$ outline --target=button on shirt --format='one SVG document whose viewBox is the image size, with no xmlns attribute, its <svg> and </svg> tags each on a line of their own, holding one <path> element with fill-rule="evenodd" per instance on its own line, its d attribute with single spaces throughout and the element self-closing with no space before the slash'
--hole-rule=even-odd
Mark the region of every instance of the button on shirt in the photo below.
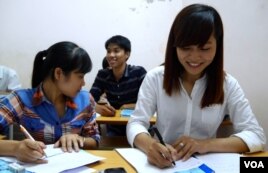
<svg viewBox="0 0 268 173">
<path fill-rule="evenodd" d="M 164 68 L 163 65 L 148 72 L 140 88 L 139 99 L 136 104 L 135 110 L 127 125 L 127 135 L 129 143 L 133 146 L 135 136 L 143 132 L 148 133 L 149 124 L 150 117 L 157 111 L 157 117 L 156 126 L 162 135 L 165 142 L 171 144 L 182 135 L 186 135 L 195 138 L 202 139 L 215 138 L 217 130 L 226 114 L 230 115 L 230 118 L 233 124 L 234 131 L 233 135 L 239 137 L 246 143 L 249 148 L 250 152 L 260 151 L 264 149 L 266 141 L 266 138 L 262 127 L 258 123 L 256 118 L 252 111 L 248 100 L 246 99 L 243 91 L 235 78 L 228 74 L 226 74 L 224 84 L 224 100 L 223 104 L 217 104 L 201 109 L 199 105 L 205 90 L 206 80 L 206 76 L 204 76 L 195 82 L 191 95 L 189 96 L 183 86 L 181 92 L 176 94 L 174 92 L 171 96 L 167 95 L 163 88 Z"/>
<path fill-rule="evenodd" d="M 17 90 L 13 92 L 5 98 L 1 100 L 0 105 L 0 132 L 2 132 L 11 124 L 15 121 L 23 125 L 29 132 L 35 140 L 42 141 L 47 144 L 51 144 L 56 142 L 62 135 L 71 133 L 78 134 L 85 137 L 91 137 L 99 143 L 100 137 L 96 120 L 96 115 L 94 109 L 94 100 L 92 96 L 86 91 L 80 91 L 74 99 L 66 99 L 66 111 L 64 117 L 59 117 L 53 104 L 45 97 L 40 84 L 39 88 Z"/>
</svg>

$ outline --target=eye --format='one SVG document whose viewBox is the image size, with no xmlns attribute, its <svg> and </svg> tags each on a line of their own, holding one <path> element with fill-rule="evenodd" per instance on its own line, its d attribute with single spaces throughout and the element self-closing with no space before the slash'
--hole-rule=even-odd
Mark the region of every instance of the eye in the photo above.
<svg viewBox="0 0 268 173">
<path fill-rule="evenodd" d="M 207 51 L 211 49 L 210 47 L 202 47 L 204 48 L 200 48 L 200 50 L 205 51 Z"/>
<path fill-rule="evenodd" d="M 115 53 L 119 53 L 121 50 L 122 49 L 117 49 L 116 48 Z"/>
</svg>

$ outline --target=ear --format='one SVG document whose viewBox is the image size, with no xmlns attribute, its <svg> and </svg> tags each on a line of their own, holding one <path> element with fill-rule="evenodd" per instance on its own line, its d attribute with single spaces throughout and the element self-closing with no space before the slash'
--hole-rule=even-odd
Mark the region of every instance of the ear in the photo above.
<svg viewBox="0 0 268 173">
<path fill-rule="evenodd" d="M 130 53 L 129 51 L 125 53 L 126 55 L 126 61 L 129 59 Z"/>
<path fill-rule="evenodd" d="M 63 73 L 62 69 L 58 67 L 56 68 L 55 68 L 54 72 L 54 76 L 56 80 L 58 80 L 62 77 Z"/>
</svg>

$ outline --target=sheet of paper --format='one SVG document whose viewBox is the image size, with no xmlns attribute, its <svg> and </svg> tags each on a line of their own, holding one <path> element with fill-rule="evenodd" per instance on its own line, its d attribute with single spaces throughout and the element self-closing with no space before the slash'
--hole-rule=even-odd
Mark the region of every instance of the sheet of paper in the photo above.
<svg viewBox="0 0 268 173">
<path fill-rule="evenodd" d="M 47 147 L 45 150 L 48 156 L 46 159 L 48 160 L 48 163 L 44 164 L 32 164 L 19 162 L 20 164 L 26 168 L 26 170 L 37 173 L 57 173 L 68 170 L 71 171 L 76 172 L 79 167 L 86 165 L 105 159 L 105 158 L 93 155 L 83 150 L 81 150 L 78 152 L 74 152 L 70 153 L 66 152 L 60 152 L 62 151 L 58 149 L 60 148 L 54 148 L 50 145 L 47 145 Z M 6 157 L 0 157 L 0 159 L 2 159 L 11 162 L 16 162 L 18 161 L 14 158 Z M 90 172 L 94 172 L 94 170 L 93 169 L 89 169 L 86 171 Z M 72 169 L 74 170 L 69 170 Z"/>
<path fill-rule="evenodd" d="M 26 164 L 24 165 L 27 170 L 38 173 L 46 173 L 50 172 L 51 173 L 55 173 L 70 169 L 76 168 L 82 166 L 92 163 L 96 162 L 103 159 L 104 158 L 98 157 L 87 152 L 82 150 L 78 151 L 80 152 L 74 152 L 70 153 L 66 152 L 62 154 L 55 155 L 47 158 L 48 162 L 47 164 L 40 164 L 36 165 L 30 164 Z"/>
<path fill-rule="evenodd" d="M 196 157 L 204 162 L 209 166 L 214 169 L 216 173 L 236 173 L 240 172 L 240 159 L 241 155 L 236 153 L 207 153 L 209 154 L 200 155 L 196 155 Z"/>
<path fill-rule="evenodd" d="M 137 149 L 133 148 L 117 148 L 116 151 L 126 160 L 140 173 L 146 173 L 150 172 L 157 173 L 181 173 L 179 172 L 187 173 L 187 171 L 197 173 L 203 171 L 199 169 L 199 166 L 203 164 L 204 163 L 200 160 L 193 157 L 192 156 L 189 160 L 182 162 L 184 161 L 176 161 L 176 165 L 172 167 L 163 169 L 158 168 L 148 163 L 147 158 L 147 156 L 141 151 Z"/>
<path fill-rule="evenodd" d="M 52 144 L 50 145 L 46 145 L 46 149 L 44 149 L 45 154 L 46 152 L 47 157 L 51 157 L 59 154 L 63 154 L 64 153 L 61 148 L 56 148 L 52 147 L 55 145 Z"/>
<path fill-rule="evenodd" d="M 90 173 L 97 172 L 97 170 L 90 168 L 86 166 L 82 166 L 77 168 L 76 168 L 63 171 L 60 173 Z"/>
</svg>

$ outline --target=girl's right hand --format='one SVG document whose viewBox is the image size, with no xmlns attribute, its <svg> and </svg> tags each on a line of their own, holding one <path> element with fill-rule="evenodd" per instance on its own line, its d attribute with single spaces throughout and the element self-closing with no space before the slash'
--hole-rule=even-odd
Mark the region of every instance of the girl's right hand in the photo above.
<svg viewBox="0 0 268 173">
<path fill-rule="evenodd" d="M 47 160 L 41 158 L 44 156 L 43 148 L 44 150 L 46 147 L 44 143 L 42 142 L 37 141 L 33 141 L 30 139 L 26 139 L 22 141 L 19 141 L 17 146 L 15 152 L 15 157 L 19 160 L 23 162 L 32 163 L 47 163 Z"/>
</svg>

